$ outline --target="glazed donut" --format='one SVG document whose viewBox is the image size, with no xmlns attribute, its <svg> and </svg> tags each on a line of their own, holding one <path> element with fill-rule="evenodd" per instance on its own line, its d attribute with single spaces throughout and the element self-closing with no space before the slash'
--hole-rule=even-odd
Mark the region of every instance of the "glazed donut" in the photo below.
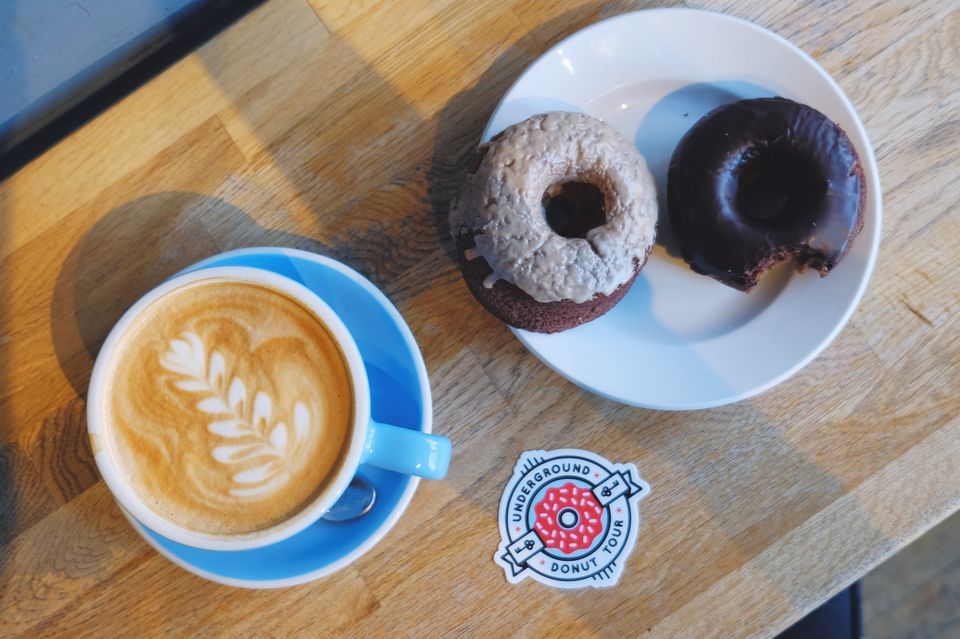
<svg viewBox="0 0 960 639">
<path fill-rule="evenodd" d="M 684 136 L 674 151 L 668 173 L 668 208 L 670 222 L 684 258 L 695 272 L 711 276 L 727 285 L 747 292 L 754 287 L 760 274 L 778 262 L 794 259 L 798 271 L 810 266 L 824 276 L 842 260 L 862 226 L 866 184 L 856 149 L 840 127 L 814 108 L 783 98 L 748 99 L 719 107 L 700 119 Z"/>
<path fill-rule="evenodd" d="M 657 216 L 655 185 L 644 161 L 631 142 L 607 124 L 584 114 L 556 112 L 536 116 L 510 127 L 478 149 L 478 161 L 450 210 L 450 225 L 467 285 L 480 302 L 498 318 L 516 327 L 543 332 L 565 330 L 604 314 L 624 295 L 644 263 L 654 242 Z"/>
</svg>

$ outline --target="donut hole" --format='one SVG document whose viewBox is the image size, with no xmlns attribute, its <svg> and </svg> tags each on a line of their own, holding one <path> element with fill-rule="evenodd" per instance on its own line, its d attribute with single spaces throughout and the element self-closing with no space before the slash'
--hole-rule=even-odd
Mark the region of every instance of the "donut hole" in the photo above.
<svg viewBox="0 0 960 639">
<path fill-rule="evenodd" d="M 826 178 L 814 160 L 796 152 L 774 148 L 767 148 L 749 154 L 742 162 L 737 179 L 736 205 L 740 214 L 748 219 L 760 221 L 794 220 L 798 217 L 807 217 L 819 209 L 827 190 Z"/>
<path fill-rule="evenodd" d="M 577 181 L 566 181 L 556 183 L 547 188 L 542 197 L 543 212 L 548 226 L 559 235 L 566 238 L 585 238 L 590 230 L 606 224 L 606 214 L 603 194 L 598 187 L 590 183 Z"/>
<path fill-rule="evenodd" d="M 565 508 L 558 513 L 557 520 L 561 527 L 568 530 L 576 527 L 579 522 L 579 513 L 573 508 Z"/>
</svg>

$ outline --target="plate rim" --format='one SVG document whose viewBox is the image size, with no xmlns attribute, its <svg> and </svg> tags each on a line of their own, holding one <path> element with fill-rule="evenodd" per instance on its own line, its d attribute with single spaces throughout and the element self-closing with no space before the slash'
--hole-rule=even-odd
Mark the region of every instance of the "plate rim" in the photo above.
<svg viewBox="0 0 960 639">
<path fill-rule="evenodd" d="M 867 193 L 875 194 L 875 204 L 865 207 L 865 216 L 872 210 L 875 214 L 867 259 L 854 294 L 850 297 L 842 315 L 834 325 L 807 354 L 778 375 L 750 389 L 710 400 L 674 403 L 642 401 L 609 393 L 560 370 L 533 346 L 528 339 L 530 332 L 510 326 L 511 331 L 526 349 L 550 369 L 577 386 L 597 395 L 626 405 L 655 410 L 680 411 L 709 409 L 739 402 L 764 392 L 784 382 L 801 370 L 826 349 L 846 326 L 862 300 L 873 273 L 878 255 L 882 229 L 882 202 L 883 196 L 874 149 L 858 112 L 849 98 L 833 77 L 811 56 L 778 33 L 745 19 L 715 11 L 682 7 L 664 7 L 625 12 L 593 23 L 565 37 L 545 51 L 529 64 L 504 93 L 488 120 L 481 137 L 481 143 L 491 138 L 491 127 L 513 92 L 525 82 L 534 69 L 572 41 L 584 37 L 591 32 L 616 22 L 623 22 L 660 14 L 668 14 L 682 19 L 682 15 L 695 15 L 746 28 L 790 51 L 817 73 L 852 116 L 855 131 L 865 144 L 860 158 L 868 183 Z"/>
<path fill-rule="evenodd" d="M 161 545 L 146 531 L 145 527 L 118 504 L 121 511 L 141 537 L 162 556 L 187 571 L 201 577 L 220 584 L 249 589 L 274 589 L 294 586 L 310 582 L 332 574 L 349 565 L 373 548 L 394 527 L 409 505 L 420 482 L 420 477 L 408 476 L 408 482 L 397 503 L 382 524 L 377 528 L 356 548 L 323 567 L 294 576 L 277 579 L 256 580 L 224 576 L 193 565 Z M 384 293 L 367 278 L 354 269 L 332 258 L 300 249 L 281 247 L 252 247 L 231 250 L 203 259 L 179 271 L 184 272 L 206 268 L 224 259 L 239 257 L 267 255 L 282 255 L 306 260 L 332 269 L 348 277 L 370 293 L 386 311 L 398 328 L 412 355 L 422 396 L 423 406 L 420 427 L 421 432 L 432 433 L 433 421 L 432 393 L 423 356 L 410 328 L 398 310 Z"/>
</svg>

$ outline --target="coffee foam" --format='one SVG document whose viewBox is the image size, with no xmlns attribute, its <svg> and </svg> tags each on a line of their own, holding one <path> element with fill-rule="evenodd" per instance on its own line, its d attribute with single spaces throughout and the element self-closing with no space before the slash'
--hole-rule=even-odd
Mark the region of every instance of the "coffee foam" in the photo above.
<svg viewBox="0 0 960 639">
<path fill-rule="evenodd" d="M 322 494 L 344 463 L 353 421 L 352 381 L 343 356 L 329 331 L 315 315 L 288 295 L 262 285 L 225 279 L 196 281 L 174 290 L 152 303 L 127 330 L 112 359 L 113 372 L 104 396 L 108 418 L 105 430 L 108 449 L 133 490 L 152 511 L 178 525 L 202 533 L 227 536 L 263 530 L 291 518 Z"/>
</svg>

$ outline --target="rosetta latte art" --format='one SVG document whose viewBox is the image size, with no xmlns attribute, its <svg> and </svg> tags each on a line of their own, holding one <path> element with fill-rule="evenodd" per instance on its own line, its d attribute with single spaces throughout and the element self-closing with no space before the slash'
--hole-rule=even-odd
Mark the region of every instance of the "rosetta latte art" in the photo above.
<svg viewBox="0 0 960 639">
<path fill-rule="evenodd" d="M 199 396 L 195 409 L 211 416 L 207 429 L 224 440 L 224 444 L 213 447 L 210 453 L 217 462 L 228 465 L 242 465 L 243 469 L 232 474 L 233 487 L 228 490 L 234 497 L 262 497 L 284 486 L 304 460 L 300 459 L 304 448 L 301 444 L 320 420 L 312 420 L 308 407 L 300 400 L 294 403 L 292 428 L 280 421 L 273 422 L 274 402 L 268 393 L 248 388 L 242 379 L 234 375 L 227 384 L 226 358 L 215 349 L 208 355 L 202 339 L 195 333 L 187 331 L 169 342 L 169 350 L 160 356 L 160 364 L 167 370 L 183 378 L 174 382 L 178 389 Z M 253 397 L 252 406 L 249 400 L 251 389 Z"/>
<path fill-rule="evenodd" d="M 325 500 L 342 475 L 354 438 L 354 397 L 351 371 L 335 337 L 315 313 L 295 299 L 266 286 L 227 278 L 212 278 L 175 288 L 146 307 L 117 344 L 107 396 L 109 400 L 105 442 L 130 487 L 153 513 L 185 529 L 216 536 L 257 534 L 306 514 L 311 506 Z"/>
</svg>

